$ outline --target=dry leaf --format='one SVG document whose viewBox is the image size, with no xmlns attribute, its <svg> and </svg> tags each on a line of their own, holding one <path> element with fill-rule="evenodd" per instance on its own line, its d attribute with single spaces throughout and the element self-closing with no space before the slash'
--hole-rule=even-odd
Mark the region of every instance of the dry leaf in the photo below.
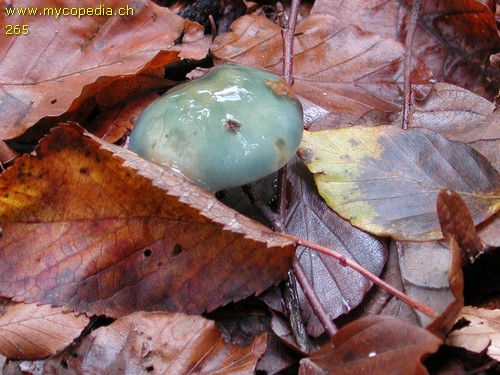
<svg viewBox="0 0 500 375">
<path fill-rule="evenodd" d="M 456 242 L 462 257 L 461 267 L 466 264 L 466 259 L 472 263 L 483 251 L 483 244 L 477 233 L 468 209 L 460 195 L 455 192 L 447 190 L 443 190 L 438 194 L 437 209 L 442 231 L 445 238 L 452 237 Z"/>
<path fill-rule="evenodd" d="M 142 159 L 129 151 L 102 141 L 83 132 L 80 127 L 67 125 L 56 129 L 40 143 L 35 156 L 25 155 L 0 176 L 0 226 L 4 233 L 0 240 L 0 293 L 16 300 L 69 306 L 76 311 L 119 316 L 138 310 L 181 311 L 199 313 L 261 291 L 278 282 L 287 274 L 294 252 L 294 244 L 218 202 L 215 197 L 194 186 L 177 175 Z"/>
<path fill-rule="evenodd" d="M 455 299 L 455 297 L 450 289 L 449 276 L 451 258 L 450 251 L 445 244 L 435 241 L 422 242 L 402 241 L 394 241 L 391 245 L 391 251 L 398 252 L 400 270 L 404 291 L 408 295 L 416 300 L 426 304 L 439 314 L 443 313 L 446 309 Z M 415 310 L 418 320 L 418 324 L 422 327 L 426 327 L 432 322 L 432 318 Z"/>
<path fill-rule="evenodd" d="M 459 319 L 466 322 L 461 323 L 461 328 L 452 331 L 448 336 L 446 340 L 447 345 L 463 347 L 468 350 L 480 353 L 486 351 L 486 354 L 500 362 L 500 310 L 490 310 L 469 306 L 465 306 L 462 310 Z"/>
<path fill-rule="evenodd" d="M 330 14 L 316 14 L 309 17 L 297 25 L 294 46 L 294 91 L 299 95 L 314 103 L 324 110 L 360 117 L 367 112 L 374 109 L 390 112 L 400 112 L 402 103 L 402 62 L 404 50 L 400 43 L 379 37 L 375 34 L 365 32 L 355 26 L 348 26 L 335 20 Z M 254 15 L 247 15 L 236 20 L 232 25 L 233 31 L 215 39 L 211 49 L 213 55 L 218 59 L 262 67 L 279 74 L 282 72 L 282 45 L 281 28 L 265 18 Z M 415 61 L 420 75 L 414 79 L 414 83 L 429 83 L 431 78 L 425 66 Z"/>
<path fill-rule="evenodd" d="M 229 374 L 253 374 L 257 361 L 266 350 L 266 334 L 255 338 L 251 344 L 243 347 L 226 344 L 212 321 L 196 316 L 189 316 L 182 314 L 150 313 L 138 312 L 119 319 L 107 327 L 102 327 L 94 331 L 77 346 L 69 349 L 64 353 L 48 360 L 44 367 L 45 373 L 61 373 L 69 370 L 82 374 Z"/>
<path fill-rule="evenodd" d="M 334 249 L 348 258 L 353 259 L 371 272 L 377 275 L 381 273 L 387 258 L 387 251 L 383 243 L 377 238 L 354 227 L 334 213 L 319 196 L 312 177 L 305 166 L 296 158 L 288 167 L 289 192 L 286 222 L 287 232 Z M 348 267 L 343 266 L 333 258 L 299 246 L 296 255 L 298 260 L 306 272 L 309 281 L 326 311 L 332 320 L 358 306 L 363 300 L 365 295 L 370 289 L 372 283 L 357 272 Z M 324 327 L 320 322 L 299 285 L 298 296 L 302 317 L 307 326 L 308 333 L 314 336 L 318 336 L 324 332 Z"/>
<path fill-rule="evenodd" d="M 4 315 L 0 317 L 0 353 L 11 359 L 36 359 L 43 358 L 61 351 L 80 335 L 80 334 L 90 321 L 85 315 L 80 315 L 69 312 L 64 312 L 62 308 L 45 305 L 19 303 L 9 305 Z"/>
<path fill-rule="evenodd" d="M 467 145 L 449 141 L 436 133 L 415 128 L 404 131 L 396 126 L 354 127 L 328 131 L 304 132 L 300 152 L 308 167 L 315 175 L 315 180 L 319 191 L 330 207 L 353 224 L 374 234 L 392 237 L 399 240 L 416 240 L 421 241 L 438 239 L 442 236 L 438 220 L 435 203 L 440 189 L 454 190 L 461 195 L 468 207 L 474 222 L 479 223 L 491 216 L 500 208 L 500 175 L 484 157 Z"/>
<path fill-rule="evenodd" d="M 484 93 L 491 98 L 498 93 L 499 70 L 490 63 L 490 56 L 498 50 L 500 40 L 497 30 L 494 14 L 485 2 L 473 0 L 450 1 L 434 0 L 426 0 L 421 7 L 411 51 L 413 56 L 424 61 L 438 81 L 453 83 L 480 94 Z M 338 23 L 356 25 L 365 31 L 373 32 L 384 38 L 389 38 L 405 43 L 408 25 L 410 21 L 410 8 L 412 1 L 396 2 L 381 0 L 352 0 L 347 3 L 340 0 L 317 0 L 314 4 L 311 14 L 328 14 L 335 18 Z"/>
<path fill-rule="evenodd" d="M 440 339 L 421 328 L 409 324 L 393 317 L 381 316 L 369 316 L 358 320 L 344 327 L 334 336 L 332 340 L 308 358 L 301 360 L 299 375 L 322 374 L 382 374 L 399 374 L 403 375 L 416 374 L 428 374 L 422 362 L 423 358 L 436 351 L 442 343 Z"/>
<path fill-rule="evenodd" d="M 432 86 L 427 96 L 421 99 L 414 98 L 411 122 L 412 127 L 420 127 L 435 131 L 449 139 L 469 143 L 479 141 L 498 141 L 500 134 L 499 126 L 492 119 L 495 105 L 487 100 L 471 92 L 457 86 L 445 83 L 437 83 Z"/>
<path fill-rule="evenodd" d="M 88 16 L 79 18 L 70 16 L 31 16 L 7 16 L 5 10 L 0 13 L 0 24 L 29 24 L 29 35 L 9 36 L 2 32 L 0 42 L 0 139 L 9 139 L 20 135 L 41 119 L 48 116 L 58 116 L 78 108 L 83 102 L 115 81 L 180 59 L 178 46 L 172 47 L 185 28 L 185 21 L 166 8 L 158 6 L 149 0 L 140 0 L 127 4 L 117 0 L 104 0 L 102 6 L 116 9 L 125 5 L 133 8 L 134 16 Z M 51 0 L 43 3 L 44 9 L 60 9 L 64 5 L 73 7 L 74 3 Z M 79 8 L 94 8 L 97 4 L 90 0 L 83 0 L 78 3 Z M 20 0 L 15 3 L 15 7 L 34 7 L 33 1 Z M 199 36 L 199 29 L 194 33 Z M 195 56 L 201 55 L 197 50 Z"/>
</svg>

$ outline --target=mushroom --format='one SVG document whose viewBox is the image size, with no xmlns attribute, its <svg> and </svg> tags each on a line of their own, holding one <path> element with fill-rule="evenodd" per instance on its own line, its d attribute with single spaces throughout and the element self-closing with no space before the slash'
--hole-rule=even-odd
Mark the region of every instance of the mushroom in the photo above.
<svg viewBox="0 0 500 375">
<path fill-rule="evenodd" d="M 284 166 L 295 153 L 300 143 L 303 129 L 302 106 L 289 85 L 281 78 L 266 71 L 248 66 L 230 64 L 214 68 L 205 76 L 196 80 L 178 85 L 150 104 L 139 117 L 130 136 L 129 149 L 149 160 L 171 168 L 207 190 L 213 192 L 250 183 L 268 175 Z"/>
</svg>

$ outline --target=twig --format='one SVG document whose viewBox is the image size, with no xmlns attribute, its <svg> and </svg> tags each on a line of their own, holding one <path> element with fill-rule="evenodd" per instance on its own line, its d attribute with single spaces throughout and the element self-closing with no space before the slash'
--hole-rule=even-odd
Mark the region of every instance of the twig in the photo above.
<svg viewBox="0 0 500 375">
<path fill-rule="evenodd" d="M 283 294 L 287 308 L 289 312 L 291 328 L 296 338 L 297 342 L 303 349 L 308 350 L 307 334 L 305 330 L 304 324 L 301 319 L 299 307 L 296 295 L 296 290 L 295 279 L 299 282 L 308 301 L 320 301 L 310 285 L 304 272 L 297 271 L 297 267 L 293 267 L 293 273 L 289 273 L 288 281 L 285 285 L 285 290 Z M 277 10 L 278 22 L 282 30 L 283 48 L 283 76 L 285 80 L 289 85 L 293 85 L 293 47 L 294 37 L 300 3 L 300 0 L 292 0 L 289 19 L 285 13 L 282 4 L 278 2 L 276 6 Z M 287 164 L 278 172 L 278 208 L 279 220 L 285 228 L 287 199 Z M 321 304 L 311 304 L 313 308 L 318 307 L 318 311 L 314 310 L 321 322 L 325 321 L 329 321 L 329 316 L 322 307 Z M 298 263 L 297 259 L 294 263 Z"/>
<path fill-rule="evenodd" d="M 278 13 L 278 21 L 282 30 L 283 46 L 283 76 L 285 80 L 289 85 L 293 85 L 293 47 L 295 30 L 297 21 L 300 3 L 300 0 L 292 0 L 289 19 L 287 18 L 282 5 L 278 2 L 276 6 Z M 287 165 L 279 171 L 278 176 L 279 208 L 278 212 L 281 220 L 285 223 L 286 209 L 286 192 L 287 170 Z"/>
<path fill-rule="evenodd" d="M 294 80 L 293 77 L 293 44 L 295 29 L 297 22 L 299 8 L 300 4 L 300 0 L 292 0 L 290 12 L 290 16 L 288 20 L 285 25 L 280 25 L 282 28 L 282 36 L 284 44 L 283 55 L 283 74 L 284 78 L 288 84 L 293 85 Z"/>
<path fill-rule="evenodd" d="M 420 9 L 422 4 L 422 0 L 413 0 L 410 16 L 410 20 L 407 31 L 405 43 L 404 66 L 404 96 L 403 117 L 402 128 L 406 129 L 410 127 L 411 119 L 412 95 L 411 84 L 412 53 L 414 36 L 418 19 Z"/>
<path fill-rule="evenodd" d="M 318 318 L 324 327 L 329 336 L 332 337 L 336 334 L 338 330 L 330 318 L 323 305 L 309 282 L 304 270 L 298 259 L 295 259 L 293 266 L 293 270 L 302 289 L 308 301 L 312 307 Z"/>
<path fill-rule="evenodd" d="M 387 283 L 367 270 L 357 263 L 347 258 L 343 255 L 335 251 L 321 245 L 309 241 L 305 239 L 288 234 L 282 234 L 292 240 L 297 244 L 304 246 L 327 255 L 331 256 L 339 261 L 341 265 L 350 267 L 361 274 L 363 276 L 413 308 L 432 318 L 436 318 L 440 315 L 423 303 L 415 300 L 391 286 L 391 285 Z"/>
<path fill-rule="evenodd" d="M 284 302 L 287 310 L 291 328 L 299 348 L 305 353 L 310 353 L 310 347 L 306 328 L 302 320 L 297 293 L 296 278 L 291 270 L 289 270 L 287 279 L 282 290 Z"/>
<path fill-rule="evenodd" d="M 289 85 L 293 85 L 294 80 L 293 75 L 293 47 L 295 30 L 297 22 L 300 0 L 292 0 L 289 19 L 287 18 L 282 5 L 278 2 L 276 7 L 278 12 L 278 21 L 282 30 L 283 46 L 283 76 L 285 80 Z M 278 208 L 279 216 L 283 223 L 285 222 L 286 210 L 286 193 L 287 171 L 287 167 L 286 165 L 278 172 L 278 189 L 279 195 Z"/>
</svg>

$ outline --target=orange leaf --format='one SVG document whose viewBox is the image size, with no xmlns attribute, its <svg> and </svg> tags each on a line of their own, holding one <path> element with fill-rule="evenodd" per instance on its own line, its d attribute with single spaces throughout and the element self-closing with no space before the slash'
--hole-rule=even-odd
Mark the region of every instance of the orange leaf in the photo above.
<svg viewBox="0 0 500 375">
<path fill-rule="evenodd" d="M 155 374 L 247 374 L 254 373 L 256 363 L 266 349 L 266 336 L 262 335 L 254 339 L 251 345 L 242 347 L 226 344 L 212 321 L 200 317 L 181 314 L 150 313 L 138 312 L 119 319 L 109 326 L 97 329 L 84 339 L 80 345 L 59 356 L 49 359 L 44 368 L 47 373 L 63 373 L 68 368 L 78 373 L 99 374 L 119 373 L 132 374 L 154 373 Z M 66 369 L 61 367 L 61 363 L 67 363 Z"/>
<path fill-rule="evenodd" d="M 0 293 L 16 300 L 72 306 L 73 310 L 117 316 L 140 310 L 184 311 L 190 313 L 199 313 L 262 291 L 281 280 L 289 269 L 294 251 L 294 244 L 266 228 L 226 207 L 213 196 L 185 181 L 182 177 L 144 160 L 129 151 L 99 140 L 73 125 L 65 125 L 56 129 L 40 143 L 35 156 L 25 155 L 0 176 L 0 227 L 4 230 L 0 242 Z"/>
<path fill-rule="evenodd" d="M 499 70 L 490 61 L 490 55 L 497 52 L 500 41 L 495 20 L 494 7 L 493 3 L 470 0 L 453 1 L 427 0 L 422 3 L 411 50 L 413 57 L 423 60 L 432 71 L 437 81 L 456 84 L 475 92 L 485 92 L 484 96 L 491 98 L 498 93 L 498 84 Z M 405 43 L 407 27 L 410 21 L 410 12 L 411 2 L 376 0 L 371 0 L 368 6 L 365 0 L 352 0 L 347 2 L 340 0 L 316 0 L 311 11 L 312 14 L 329 14 L 342 24 L 359 26 L 365 31 L 372 32 L 385 38 L 390 38 Z"/>
<path fill-rule="evenodd" d="M 62 350 L 76 338 L 88 324 L 89 320 L 85 315 L 77 315 L 73 313 L 65 312 L 59 307 L 51 307 L 47 305 L 41 305 L 20 303 L 9 305 L 5 314 L 0 317 L 0 353 L 11 359 L 36 359 L 43 358 L 56 353 Z"/>
<path fill-rule="evenodd" d="M 308 100 L 327 110 L 359 117 L 374 108 L 388 112 L 399 112 L 402 104 L 402 62 L 404 49 L 398 42 L 381 38 L 375 34 L 365 32 L 355 26 L 346 26 L 338 22 L 331 15 L 317 14 L 308 17 L 297 26 L 294 47 L 294 91 Z M 282 45 L 281 28 L 265 18 L 252 14 L 240 18 L 232 24 L 232 31 L 214 40 L 211 50 L 215 58 L 263 67 L 279 74 L 282 70 Z M 430 81 L 430 75 L 425 67 L 419 65 L 420 77 L 413 83 L 423 83 Z"/>
<path fill-rule="evenodd" d="M 409 324 L 396 318 L 385 316 L 369 316 L 358 320 L 344 327 L 333 337 L 332 342 L 325 345 L 319 350 L 306 359 L 302 360 L 299 374 L 322 374 L 326 373 L 345 374 L 426 374 L 427 372 L 421 361 L 424 356 L 437 351 L 441 343 L 440 339 L 421 328 Z"/>
<path fill-rule="evenodd" d="M 117 79 L 125 79 L 131 75 L 179 60 L 180 48 L 173 43 L 181 34 L 185 26 L 184 20 L 166 8 L 158 6 L 149 0 L 139 0 L 127 5 L 133 8 L 133 15 L 123 16 L 87 16 L 83 17 L 65 16 L 7 16 L 6 11 L 0 13 L 0 24 L 29 24 L 29 35 L 6 35 L 4 31 L 0 36 L 0 75 L 2 79 L 0 85 L 0 139 L 14 138 L 44 117 L 57 116 L 77 108 L 87 99 Z M 115 11 L 126 4 L 119 0 L 105 0 L 99 5 L 90 0 L 79 1 L 77 8 L 70 1 L 45 1 L 42 8 L 34 8 L 33 1 L 16 1 L 14 9 L 27 7 L 43 14 L 47 9 L 60 10 L 66 5 L 75 9 L 104 7 Z M 195 57 L 200 55 L 199 47 L 191 48 Z M 199 36 L 199 31 L 188 31 Z M 189 30 L 194 29 L 187 24 Z"/>
</svg>

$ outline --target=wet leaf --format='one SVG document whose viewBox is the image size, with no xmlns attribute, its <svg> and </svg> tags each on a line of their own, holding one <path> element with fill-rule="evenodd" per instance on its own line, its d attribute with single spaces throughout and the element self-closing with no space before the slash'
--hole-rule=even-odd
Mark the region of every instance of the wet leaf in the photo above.
<svg viewBox="0 0 500 375">
<path fill-rule="evenodd" d="M 402 130 L 395 126 L 355 127 L 317 132 L 305 132 L 300 152 L 309 169 L 315 174 L 315 180 L 319 191 L 330 207 L 353 224 L 372 233 L 401 240 L 415 240 L 422 241 L 442 238 L 435 203 L 440 189 L 454 190 L 465 200 L 475 224 L 480 223 L 495 213 L 500 207 L 500 176 L 487 160 L 469 146 L 448 140 L 436 133 L 419 129 Z"/>
<path fill-rule="evenodd" d="M 213 322 L 198 316 L 189 316 L 182 314 L 150 313 L 138 312 L 119 319 L 109 326 L 100 328 L 94 331 L 77 346 L 68 350 L 60 355 L 48 360 L 44 367 L 45 373 L 56 373 L 70 370 L 77 373 L 98 374 L 120 373 L 125 374 L 248 374 L 254 372 L 257 361 L 266 349 L 266 335 L 259 336 L 248 346 L 233 346 L 225 343 Z"/>
<path fill-rule="evenodd" d="M 499 71 L 490 63 L 490 56 L 498 51 L 500 42 L 493 12 L 484 2 L 473 0 L 452 1 L 428 0 L 422 3 L 412 48 L 412 55 L 424 61 L 438 81 L 456 84 L 479 94 L 485 93 L 490 99 L 498 93 Z M 319 0 L 314 3 L 312 14 L 329 14 L 339 22 L 358 26 L 365 31 L 374 32 L 382 37 L 396 40 L 405 43 L 410 14 L 411 1 L 397 2 L 389 2 L 382 0 L 361 1 Z"/>
<path fill-rule="evenodd" d="M 317 105 L 324 110 L 359 117 L 370 110 L 376 109 L 388 112 L 399 112 L 402 104 L 402 61 L 404 50 L 398 42 L 382 38 L 374 34 L 365 32 L 355 26 L 347 26 L 330 15 L 324 14 L 316 14 L 308 17 L 297 26 L 294 48 L 294 92 Z M 213 55 L 218 59 L 263 67 L 279 74 L 282 72 L 282 45 L 281 28 L 265 18 L 254 15 L 248 15 L 240 18 L 232 24 L 232 31 L 215 39 L 211 49 Z M 430 79 L 425 66 L 417 64 L 420 76 L 415 78 L 415 83 L 427 83 Z"/>
<path fill-rule="evenodd" d="M 421 328 L 411 325 L 393 317 L 381 316 L 373 316 L 360 319 L 344 327 L 334 336 L 332 340 L 308 358 L 301 361 L 299 374 L 303 375 L 332 373 L 339 374 L 357 374 L 361 373 L 378 374 L 426 374 L 427 372 L 421 361 L 428 355 L 437 351 L 442 342 L 435 336 Z"/>
<path fill-rule="evenodd" d="M 45 305 L 19 303 L 9 305 L 6 312 L 0 318 L 0 353 L 11 359 L 34 359 L 43 358 L 61 351 L 80 335 L 83 329 L 87 326 L 89 320 L 86 316 L 63 311 L 60 307 L 53 307 Z"/>
<path fill-rule="evenodd" d="M 384 267 L 387 256 L 387 252 L 380 240 L 352 226 L 333 212 L 318 194 L 314 182 L 303 164 L 297 159 L 289 166 L 289 184 L 290 194 L 286 218 L 287 232 L 334 249 L 360 264 L 371 272 L 378 275 Z M 306 272 L 309 281 L 332 320 L 348 312 L 361 303 L 372 284 L 356 271 L 342 265 L 335 259 L 299 246 L 296 257 Z M 308 333 L 316 337 L 325 331 L 299 285 L 298 285 L 298 295 L 302 316 L 307 325 Z"/>
<path fill-rule="evenodd" d="M 462 310 L 459 318 L 461 322 L 461 327 L 451 332 L 446 339 L 447 344 L 453 346 L 459 346 L 478 353 L 485 353 L 496 360 L 500 361 L 500 310 L 491 310 L 469 306 L 465 306 Z"/>
<path fill-rule="evenodd" d="M 281 280 L 289 269 L 294 251 L 293 243 L 224 206 L 211 195 L 187 182 L 179 176 L 145 160 L 126 150 L 99 140 L 72 124 L 58 128 L 41 141 L 35 156 L 26 155 L 0 176 L 0 227 L 4 230 L 0 242 L 0 293 L 16 300 L 69 306 L 76 311 L 119 316 L 138 310 L 184 311 L 190 313 L 199 313 L 262 291 Z"/>
<path fill-rule="evenodd" d="M 165 8 L 159 6 L 148 0 L 139 0 L 127 5 L 135 11 L 133 16 L 88 16 L 84 17 L 12 16 L 7 17 L 4 11 L 0 14 L 0 24 L 29 24 L 29 35 L 20 37 L 9 36 L 4 33 L 0 34 L 0 75 L 2 79 L 0 85 L 0 139 L 8 139 L 18 136 L 41 119 L 48 116 L 57 116 L 76 109 L 87 99 L 117 80 L 176 61 L 190 54 L 185 50 L 183 56 L 179 56 L 180 46 L 172 46 L 185 27 L 185 21 Z M 117 0 L 102 1 L 102 6 L 116 9 L 127 4 Z M 46 9 L 61 9 L 61 2 L 49 1 L 43 4 Z M 79 2 L 79 7 L 95 7 L 95 1 L 86 0 Z M 16 1 L 16 7 L 33 7 L 33 3 L 29 1 Z M 201 53 L 197 51 L 192 53 L 197 58 Z"/>
</svg>

